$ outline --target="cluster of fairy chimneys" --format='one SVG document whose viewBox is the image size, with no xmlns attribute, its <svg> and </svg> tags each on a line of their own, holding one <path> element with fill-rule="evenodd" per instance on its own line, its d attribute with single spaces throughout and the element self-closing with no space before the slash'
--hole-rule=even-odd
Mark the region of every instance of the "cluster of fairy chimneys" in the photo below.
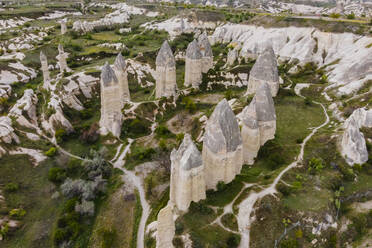
<svg viewBox="0 0 372 248">
<path fill-rule="evenodd" d="M 198 40 L 195 40 L 189 44 L 186 51 L 185 64 L 185 71 L 184 86 L 189 87 L 198 88 L 202 81 L 202 73 L 205 73 L 213 67 L 213 56 L 212 49 L 207 36 L 206 31 L 199 36 Z M 176 71 L 176 64 L 174 55 L 167 41 L 164 41 L 158 53 L 156 60 L 156 97 L 165 97 L 176 96 L 177 92 Z"/>
<path fill-rule="evenodd" d="M 41 51 L 40 52 L 40 56 L 41 68 L 43 76 L 43 88 L 48 89 L 50 89 L 50 84 L 51 80 L 50 75 L 48 63 L 46 55 Z M 56 58 L 58 62 L 58 64 L 57 64 L 59 68 L 61 73 L 66 72 L 70 72 L 71 70 L 67 65 L 67 63 L 68 53 L 64 52 L 63 46 L 60 43 L 58 46 L 58 50 L 59 52 Z"/>
<path fill-rule="evenodd" d="M 197 202 L 206 198 L 206 190 L 211 189 L 216 189 L 218 182 L 230 183 L 235 177 L 241 171 L 243 164 L 253 164 L 259 150 L 267 141 L 274 138 L 276 129 L 276 117 L 274 103 L 270 87 L 267 82 L 262 82 L 258 87 L 255 95 L 249 105 L 245 107 L 239 116 L 241 120 L 241 129 L 234 113 L 226 99 L 219 102 L 211 116 L 207 122 L 203 139 L 203 146 L 201 154 L 193 142 L 190 135 L 186 134 L 183 141 L 178 150 L 172 150 L 171 157 L 170 200 L 167 206 L 159 212 L 158 218 L 157 237 L 157 248 L 173 247 L 172 242 L 174 235 L 174 222 L 173 218 L 175 210 L 183 212 L 187 211 L 192 201 Z"/>
</svg>

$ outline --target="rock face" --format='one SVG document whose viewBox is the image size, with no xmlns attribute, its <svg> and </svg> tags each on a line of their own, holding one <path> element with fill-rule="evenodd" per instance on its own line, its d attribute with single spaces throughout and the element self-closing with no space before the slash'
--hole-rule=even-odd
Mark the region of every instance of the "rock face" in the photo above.
<svg viewBox="0 0 372 248">
<path fill-rule="evenodd" d="M 203 163 L 201 154 L 191 139 L 191 135 L 186 134 L 182 143 L 177 151 L 173 150 L 171 154 L 171 168 L 170 191 L 170 200 L 173 205 L 177 207 L 178 210 L 183 211 L 187 211 L 192 201 L 197 202 L 202 199 L 206 199 L 206 189 Z"/>
<path fill-rule="evenodd" d="M 61 33 L 62 35 L 66 33 L 67 31 L 67 24 L 66 26 L 67 20 L 66 19 L 62 19 L 60 23 L 61 27 Z"/>
<path fill-rule="evenodd" d="M 211 46 L 207 35 L 206 32 L 203 32 L 199 37 L 198 42 L 202 56 L 202 71 L 203 73 L 207 73 L 213 66 L 213 54 Z"/>
<path fill-rule="evenodd" d="M 121 106 L 121 92 L 118 78 L 116 76 L 114 71 L 107 62 L 102 68 L 101 77 L 101 84 L 100 82 L 101 90 L 101 114 L 100 125 L 102 134 L 106 134 L 110 131 L 115 137 L 119 137 L 121 132 L 122 117 Z"/>
<path fill-rule="evenodd" d="M 12 126 L 12 122 L 10 118 L 7 116 L 3 116 L 1 117 L 0 118 L 0 143 L 3 142 L 7 144 L 12 144 L 10 143 L 14 142 L 18 144 L 20 143 L 18 136 L 14 133 L 14 130 Z M 0 157 L 6 153 L 6 149 L 0 146 Z"/>
<path fill-rule="evenodd" d="M 174 247 L 172 242 L 175 234 L 175 225 L 173 217 L 173 212 L 172 207 L 171 205 L 167 205 L 167 206 L 160 210 L 158 214 L 157 221 L 156 247 L 159 248 L 170 248 Z"/>
<path fill-rule="evenodd" d="M 352 119 L 347 122 L 344 133 L 342 137 L 341 146 L 341 152 L 346 161 L 350 165 L 361 164 L 365 163 L 368 159 L 368 154 L 365 140 L 364 135 L 359 131 L 358 123 L 354 120 L 356 119 Z"/>
<path fill-rule="evenodd" d="M 247 94 L 254 94 L 259 86 L 264 82 L 269 83 L 271 94 L 274 98 L 277 94 L 279 89 L 279 78 L 276 59 L 275 54 L 272 48 L 272 46 L 268 46 L 258 58 L 251 71 L 250 72 L 247 91 Z"/>
<path fill-rule="evenodd" d="M 229 50 L 227 57 L 227 62 L 225 63 L 229 66 L 232 66 L 238 58 L 239 56 L 239 50 L 236 48 Z"/>
<path fill-rule="evenodd" d="M 114 70 L 117 77 L 119 84 L 121 105 L 123 108 L 126 101 L 130 101 L 130 93 L 128 84 L 127 71 L 127 64 L 121 53 L 119 53 L 116 58 L 114 64 Z"/>
<path fill-rule="evenodd" d="M 258 87 L 256 94 L 249 105 L 243 109 L 242 114 L 242 129 L 243 151 L 243 160 L 245 164 L 253 164 L 259 150 L 267 141 L 275 137 L 276 127 L 276 119 L 275 108 L 274 104 L 268 84 L 264 82 Z"/>
<path fill-rule="evenodd" d="M 195 40 L 189 44 L 187 48 L 186 54 L 185 65 L 185 81 L 184 83 L 186 87 L 193 86 L 191 87 L 198 88 L 202 81 L 203 58 L 200 49 L 198 42 Z"/>
<path fill-rule="evenodd" d="M 344 158 L 349 165 L 362 164 L 368 161 L 368 153 L 364 136 L 359 130 L 361 127 L 365 127 L 372 128 L 372 109 L 368 110 L 361 108 L 355 110 L 351 116 L 345 121 L 344 126 L 345 131 L 342 136 L 341 145 L 341 153 Z"/>
<path fill-rule="evenodd" d="M 49 89 L 50 79 L 50 75 L 48 67 L 47 57 L 45 55 L 41 50 L 40 52 L 40 56 L 41 68 L 43 76 L 43 88 L 45 89 Z"/>
<path fill-rule="evenodd" d="M 167 41 L 164 41 L 158 53 L 156 60 L 156 98 L 175 96 L 177 88 L 176 79 L 176 64 L 174 56 L 172 51 Z"/>
<path fill-rule="evenodd" d="M 220 102 L 219 102 L 211 116 L 207 122 L 203 139 L 203 149 L 202 153 L 203 163 L 205 167 L 205 176 L 207 189 L 215 189 L 219 180 L 227 183 L 231 182 L 235 177 L 235 175 L 239 174 L 242 167 L 242 139 L 238 123 L 235 116 L 226 99 L 224 99 Z"/>
<path fill-rule="evenodd" d="M 62 45 L 60 44 L 59 43 L 58 48 L 59 53 L 56 58 L 58 61 L 59 66 L 61 74 L 62 73 L 66 71 L 67 72 L 72 71 L 68 68 L 67 63 L 68 53 L 65 53 Z"/>
<path fill-rule="evenodd" d="M 24 91 L 24 96 L 23 94 L 22 98 L 18 99 L 16 103 L 11 109 L 9 112 L 9 115 L 15 117 L 18 123 L 21 125 L 31 128 L 33 128 L 33 125 L 37 125 L 36 105 L 38 101 L 37 97 L 32 89 L 28 89 Z M 24 116 L 24 112 L 27 113 L 27 116 Z"/>
</svg>

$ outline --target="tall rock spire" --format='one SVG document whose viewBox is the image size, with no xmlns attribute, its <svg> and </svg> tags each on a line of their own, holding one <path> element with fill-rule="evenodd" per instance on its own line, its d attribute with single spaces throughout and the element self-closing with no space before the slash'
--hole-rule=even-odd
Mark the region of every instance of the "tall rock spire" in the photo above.
<svg viewBox="0 0 372 248">
<path fill-rule="evenodd" d="M 195 40 L 189 44 L 187 48 L 186 54 L 185 71 L 185 81 L 184 83 L 186 87 L 191 86 L 197 89 L 202 81 L 202 79 L 203 59 L 198 42 Z"/>
<path fill-rule="evenodd" d="M 172 204 L 176 206 L 179 211 L 186 211 L 192 201 L 197 202 L 202 199 L 205 199 L 206 195 L 206 189 L 204 173 L 204 168 L 201 155 L 192 140 L 190 134 L 185 134 L 184 139 L 178 150 L 173 150 L 171 154 L 171 171 L 170 200 Z"/>
<path fill-rule="evenodd" d="M 176 80 L 176 64 L 174 56 L 172 51 L 167 41 L 164 41 L 158 53 L 156 60 L 156 98 L 165 97 L 176 96 L 177 87 Z"/>
<path fill-rule="evenodd" d="M 114 70 L 119 83 L 120 97 L 121 95 L 120 101 L 122 105 L 123 108 L 124 106 L 125 102 L 130 101 L 130 93 L 128 84 L 127 71 L 127 64 L 121 53 L 118 53 L 114 63 Z"/>
<path fill-rule="evenodd" d="M 199 46 L 201 51 L 203 63 L 202 64 L 203 67 L 202 70 L 203 73 L 207 73 L 213 66 L 213 54 L 211 46 L 206 32 L 204 31 L 200 36 L 198 40 Z"/>
<path fill-rule="evenodd" d="M 40 52 L 40 56 L 41 68 L 43 76 L 43 88 L 45 89 L 49 89 L 50 85 L 50 75 L 48 65 L 47 58 L 43 52 L 41 50 Z"/>
<path fill-rule="evenodd" d="M 62 73 L 66 71 L 66 72 L 70 72 L 71 70 L 68 68 L 67 63 L 68 54 L 64 52 L 63 46 L 60 44 L 59 43 L 58 48 L 59 54 L 58 54 L 56 58 L 57 58 L 61 74 Z"/>
<path fill-rule="evenodd" d="M 268 83 L 270 87 L 271 94 L 274 98 L 277 94 L 279 89 L 279 78 L 276 57 L 274 51 L 271 44 L 268 44 L 264 51 L 260 54 L 250 72 L 248 84 L 247 94 L 254 94 L 261 83 L 265 82 Z"/>
<path fill-rule="evenodd" d="M 215 189 L 218 182 L 221 181 L 228 183 L 232 181 L 237 173 L 239 175 L 242 165 L 242 140 L 238 122 L 230 106 L 226 99 L 219 102 L 211 116 L 207 122 L 203 139 L 203 161 L 205 168 L 205 172 L 207 189 Z"/>
<path fill-rule="evenodd" d="M 101 75 L 101 111 L 100 128 L 101 134 L 106 134 L 110 132 L 116 137 L 119 137 L 121 132 L 121 126 L 123 117 L 121 111 L 122 107 L 121 96 L 121 91 L 119 81 L 110 65 L 106 62 L 102 68 Z"/>
</svg>

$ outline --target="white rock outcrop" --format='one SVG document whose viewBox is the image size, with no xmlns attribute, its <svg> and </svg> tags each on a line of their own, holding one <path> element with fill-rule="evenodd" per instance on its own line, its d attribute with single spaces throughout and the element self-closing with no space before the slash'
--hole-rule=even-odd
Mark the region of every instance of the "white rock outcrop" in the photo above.
<svg viewBox="0 0 372 248">
<path fill-rule="evenodd" d="M 7 116 L 4 116 L 0 117 L 0 143 L 2 142 L 8 144 L 12 144 L 10 143 L 14 142 L 18 144 L 20 143 L 20 141 L 18 137 L 14 132 L 14 130 L 12 126 L 12 122 L 10 118 Z M 6 149 L 5 148 L 0 146 L 0 157 L 6 153 Z"/>
<path fill-rule="evenodd" d="M 254 94 L 259 86 L 264 82 L 268 83 L 270 87 L 272 97 L 275 97 L 279 90 L 279 78 L 276 57 L 271 45 L 269 45 L 259 56 L 255 63 L 250 72 L 247 90 L 247 94 Z"/>
<path fill-rule="evenodd" d="M 114 71 L 108 63 L 108 62 L 102 67 L 101 78 L 101 117 L 100 122 L 101 134 L 106 134 L 110 131 L 115 137 L 119 137 L 121 132 L 121 126 L 123 117 L 121 111 L 122 107 L 121 96 L 121 92 L 118 78 L 116 76 Z"/>
<path fill-rule="evenodd" d="M 203 148 L 202 155 L 205 172 L 206 185 L 207 189 L 216 189 L 217 184 L 221 181 L 225 183 L 230 183 L 241 170 L 243 162 L 242 151 L 242 138 L 237 120 L 230 106 L 226 99 L 219 102 L 211 116 L 208 120 L 205 129 L 205 133 L 203 139 Z"/>
<path fill-rule="evenodd" d="M 349 165 L 360 164 L 364 164 L 368 159 L 368 153 L 364 136 L 360 131 L 357 122 L 353 118 L 346 122 L 345 130 L 342 136 L 341 145 L 341 153 Z"/>
<path fill-rule="evenodd" d="M 63 46 L 60 44 L 59 43 L 58 48 L 59 53 L 56 58 L 58 61 L 58 63 L 60 70 L 61 73 L 65 72 L 69 72 L 71 71 L 67 64 L 68 53 L 64 52 Z"/>
<path fill-rule="evenodd" d="M 41 50 L 40 52 L 40 56 L 41 68 L 43 76 L 43 88 L 48 90 L 50 87 L 50 75 L 48 65 L 47 58 L 43 52 Z"/>
<path fill-rule="evenodd" d="M 12 116 L 16 118 L 17 122 L 21 125 L 31 128 L 32 128 L 37 124 L 36 105 L 38 101 L 38 99 L 36 95 L 32 89 L 25 89 L 24 94 L 21 98 L 17 100 L 16 104 L 13 106 L 9 112 L 9 116 Z M 26 115 L 28 116 L 24 116 L 24 113 L 28 114 Z"/>
<path fill-rule="evenodd" d="M 202 68 L 203 60 L 202 56 L 198 42 L 195 40 L 189 44 L 187 48 L 185 62 L 185 80 L 184 85 L 187 87 L 191 86 L 194 88 L 198 88 L 202 81 Z"/>
<path fill-rule="evenodd" d="M 64 35 L 67 31 L 67 19 L 63 19 L 60 21 L 61 29 L 61 34 Z"/>
<path fill-rule="evenodd" d="M 177 89 L 176 76 L 176 63 L 175 58 L 171 49 L 167 41 L 164 41 L 160 49 L 156 58 L 156 98 L 165 97 L 176 96 Z"/>
<path fill-rule="evenodd" d="M 204 32 L 199 36 L 198 41 L 198 42 L 202 56 L 202 71 L 203 73 L 207 73 L 213 66 L 213 54 L 211 46 L 206 32 Z"/>
<path fill-rule="evenodd" d="M 372 79 L 372 47 L 368 45 L 372 43 L 372 37 L 355 35 L 351 33 L 335 33 L 323 32 L 315 28 L 301 27 L 271 28 L 266 28 L 259 26 L 236 24 L 227 24 L 216 28 L 210 39 L 212 45 L 219 42 L 237 42 L 243 45 L 240 54 L 243 58 L 256 57 L 264 50 L 267 42 L 271 42 L 274 51 L 280 61 L 299 61 L 302 65 L 311 61 L 321 66 L 332 64 L 326 68 L 327 72 L 328 80 L 331 84 L 326 89 L 335 91 L 337 95 L 348 95 L 357 92 L 367 81 Z"/>
<path fill-rule="evenodd" d="M 344 132 L 342 136 L 341 143 L 341 153 L 344 158 L 349 165 L 359 164 L 363 164 L 368 161 L 368 153 L 365 139 L 363 134 L 359 129 L 363 127 L 372 128 L 372 110 L 367 110 L 363 108 L 359 108 L 353 112 L 351 116 L 345 121 L 344 126 Z"/>
<path fill-rule="evenodd" d="M 156 248 L 170 248 L 174 247 L 173 244 L 173 238 L 175 234 L 175 225 L 173 217 L 173 211 L 172 206 L 168 204 L 168 205 L 159 211 L 157 219 L 157 223 L 156 242 Z"/>
<path fill-rule="evenodd" d="M 206 199 L 206 188 L 203 163 L 201 154 L 193 142 L 189 134 L 185 134 L 184 139 L 178 150 L 173 150 L 171 154 L 171 168 L 170 191 L 170 201 L 179 211 L 187 211 L 192 201 L 197 202 L 202 199 Z"/>
<path fill-rule="evenodd" d="M 130 101 L 130 93 L 128 84 L 127 71 L 127 64 L 121 53 L 119 53 L 116 58 L 114 64 L 114 70 L 117 77 L 119 83 L 120 95 L 121 106 L 124 107 L 124 104 L 128 101 Z"/>
</svg>

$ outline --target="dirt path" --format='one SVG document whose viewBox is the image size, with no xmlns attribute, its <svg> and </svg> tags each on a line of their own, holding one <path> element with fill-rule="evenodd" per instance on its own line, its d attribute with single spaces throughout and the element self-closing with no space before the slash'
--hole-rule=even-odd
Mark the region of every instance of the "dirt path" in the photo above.
<svg viewBox="0 0 372 248">
<path fill-rule="evenodd" d="M 129 139 L 129 144 L 125 147 L 124 151 L 120 154 L 119 158 L 113 163 L 114 167 L 119 169 L 123 171 L 125 174 L 126 178 L 130 180 L 132 184 L 136 187 L 139 193 L 141 205 L 142 207 L 142 214 L 138 230 L 137 237 L 137 248 L 144 248 L 144 239 L 146 222 L 149 216 L 150 212 L 150 206 L 146 200 L 145 196 L 145 192 L 144 188 L 143 183 L 140 177 L 136 175 L 133 171 L 128 170 L 123 167 L 124 163 L 124 159 L 127 153 L 129 152 L 131 144 L 133 143 L 133 140 Z M 119 146 L 118 151 L 122 148 Z"/>
<path fill-rule="evenodd" d="M 270 186 L 259 192 L 255 192 L 249 195 L 245 200 L 240 203 L 238 217 L 237 215 L 239 230 L 241 237 L 240 248 L 249 248 L 250 242 L 250 231 L 251 225 L 255 219 L 255 216 L 251 216 L 255 203 L 260 199 L 268 195 L 273 195 L 277 192 L 276 190 L 276 186 L 286 172 L 295 167 L 303 160 L 304 150 L 306 144 L 311 137 L 321 128 L 328 124 L 330 119 L 327 113 L 326 109 L 322 103 L 314 102 L 322 107 L 324 114 L 326 118 L 325 122 L 319 126 L 313 129 L 313 130 L 304 140 L 301 145 L 301 149 L 299 154 L 296 160 L 285 168 L 275 179 L 273 183 Z"/>
</svg>

